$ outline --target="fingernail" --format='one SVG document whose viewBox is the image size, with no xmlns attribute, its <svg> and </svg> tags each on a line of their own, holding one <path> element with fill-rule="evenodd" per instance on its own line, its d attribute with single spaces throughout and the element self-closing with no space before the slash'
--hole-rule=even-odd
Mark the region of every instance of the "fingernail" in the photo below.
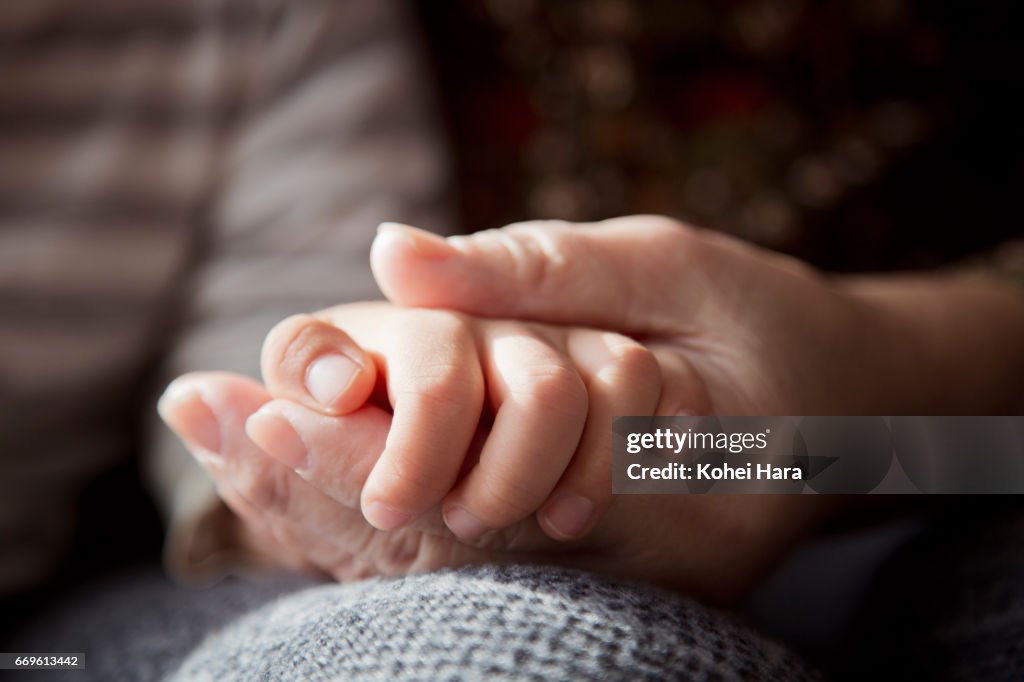
<svg viewBox="0 0 1024 682">
<path fill-rule="evenodd" d="M 158 403 L 158 412 L 166 423 L 184 440 L 212 454 L 219 454 L 221 446 L 221 436 L 219 422 L 214 412 L 202 398 L 198 390 L 194 388 L 173 383 L 165 390 Z"/>
<path fill-rule="evenodd" d="M 399 223 L 391 222 L 385 222 L 378 225 L 377 234 L 379 238 L 400 240 L 407 246 L 411 248 L 421 257 L 432 259 L 441 259 L 450 256 L 453 252 L 452 248 L 443 237 L 427 231 Z"/>
<path fill-rule="evenodd" d="M 462 540 L 469 541 L 473 541 L 477 539 L 489 530 L 483 523 L 464 507 L 455 506 L 449 508 L 444 511 L 443 516 L 446 524 L 451 531 Z"/>
<path fill-rule="evenodd" d="M 335 403 L 345 392 L 352 383 L 360 370 L 360 366 L 350 359 L 340 354 L 333 353 L 321 356 L 311 363 L 307 371 L 305 381 L 307 390 L 312 397 L 323 406 L 329 409 L 333 408 Z"/>
<path fill-rule="evenodd" d="M 364 517 L 371 525 L 380 530 L 385 531 L 393 530 L 404 526 L 411 522 L 415 517 L 415 515 L 401 511 L 379 502 L 371 502 L 364 508 L 363 513 Z"/>
<path fill-rule="evenodd" d="M 305 469 L 308 463 L 308 451 L 304 443 L 289 420 L 281 415 L 260 410 L 250 416 L 247 420 L 245 426 L 246 433 L 253 442 L 268 454 L 292 469 L 298 470 Z"/>
<path fill-rule="evenodd" d="M 544 517 L 552 530 L 565 539 L 573 539 L 582 535 L 587 528 L 594 510 L 594 506 L 590 500 L 577 494 L 568 493 L 560 496 L 548 505 L 544 513 Z"/>
</svg>

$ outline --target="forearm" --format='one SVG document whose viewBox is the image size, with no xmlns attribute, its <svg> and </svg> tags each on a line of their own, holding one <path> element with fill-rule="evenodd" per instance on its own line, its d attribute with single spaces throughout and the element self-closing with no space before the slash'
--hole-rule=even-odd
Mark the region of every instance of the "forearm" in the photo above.
<svg viewBox="0 0 1024 682">
<path fill-rule="evenodd" d="M 859 322 L 857 336 L 862 345 L 858 355 L 864 359 L 861 376 L 875 385 L 867 388 L 880 414 L 1024 414 L 1024 295 L 1012 285 L 979 276 L 851 276 L 838 281 L 839 288 L 851 300 Z"/>
</svg>

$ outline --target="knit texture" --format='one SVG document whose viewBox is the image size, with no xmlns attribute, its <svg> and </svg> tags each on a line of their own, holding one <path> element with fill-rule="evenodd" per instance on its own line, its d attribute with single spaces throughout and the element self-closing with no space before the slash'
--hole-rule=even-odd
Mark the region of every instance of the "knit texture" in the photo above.
<svg viewBox="0 0 1024 682">
<path fill-rule="evenodd" d="M 325 585 L 300 591 L 254 611 L 206 639 L 180 666 L 173 680 L 479 680 L 818 680 L 818 675 L 781 646 L 692 601 L 651 588 L 617 583 L 587 574 L 560 569 L 512 566 L 474 568 L 343 586 Z"/>
</svg>

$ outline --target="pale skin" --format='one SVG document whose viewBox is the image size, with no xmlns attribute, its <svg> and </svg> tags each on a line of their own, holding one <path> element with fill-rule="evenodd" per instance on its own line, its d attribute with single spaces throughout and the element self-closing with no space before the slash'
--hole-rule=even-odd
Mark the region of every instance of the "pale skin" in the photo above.
<svg viewBox="0 0 1024 682">
<path fill-rule="evenodd" d="M 370 255 L 376 278 L 391 303 L 351 304 L 285 320 L 267 336 L 262 361 L 264 384 L 229 374 L 194 373 L 175 380 L 161 401 L 161 413 L 206 468 L 238 518 L 240 540 L 277 564 L 320 572 L 340 580 L 482 562 L 521 561 L 560 563 L 665 585 L 719 603 L 741 595 L 785 551 L 845 503 L 841 498 L 818 496 L 611 496 L 609 419 L 616 414 L 1011 414 L 1024 408 L 1018 377 L 1024 376 L 1024 305 L 1018 291 L 985 280 L 885 277 L 831 278 L 784 256 L 655 216 L 633 216 L 591 225 L 528 223 L 447 240 L 396 225 L 382 230 Z"/>
</svg>

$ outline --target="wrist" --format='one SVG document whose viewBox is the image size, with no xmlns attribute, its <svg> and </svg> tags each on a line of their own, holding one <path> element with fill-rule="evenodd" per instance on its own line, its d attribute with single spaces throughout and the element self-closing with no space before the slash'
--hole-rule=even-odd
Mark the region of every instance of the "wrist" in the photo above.
<svg viewBox="0 0 1024 682">
<path fill-rule="evenodd" d="M 870 411 L 877 414 L 1013 414 L 1023 411 L 1021 386 L 1011 378 L 1024 376 L 1024 300 L 1015 289 L 987 279 L 959 277 L 919 277 L 895 275 L 885 276 L 842 277 L 836 281 L 838 292 L 851 306 L 858 330 L 854 336 L 859 347 L 857 363 Z"/>
</svg>

